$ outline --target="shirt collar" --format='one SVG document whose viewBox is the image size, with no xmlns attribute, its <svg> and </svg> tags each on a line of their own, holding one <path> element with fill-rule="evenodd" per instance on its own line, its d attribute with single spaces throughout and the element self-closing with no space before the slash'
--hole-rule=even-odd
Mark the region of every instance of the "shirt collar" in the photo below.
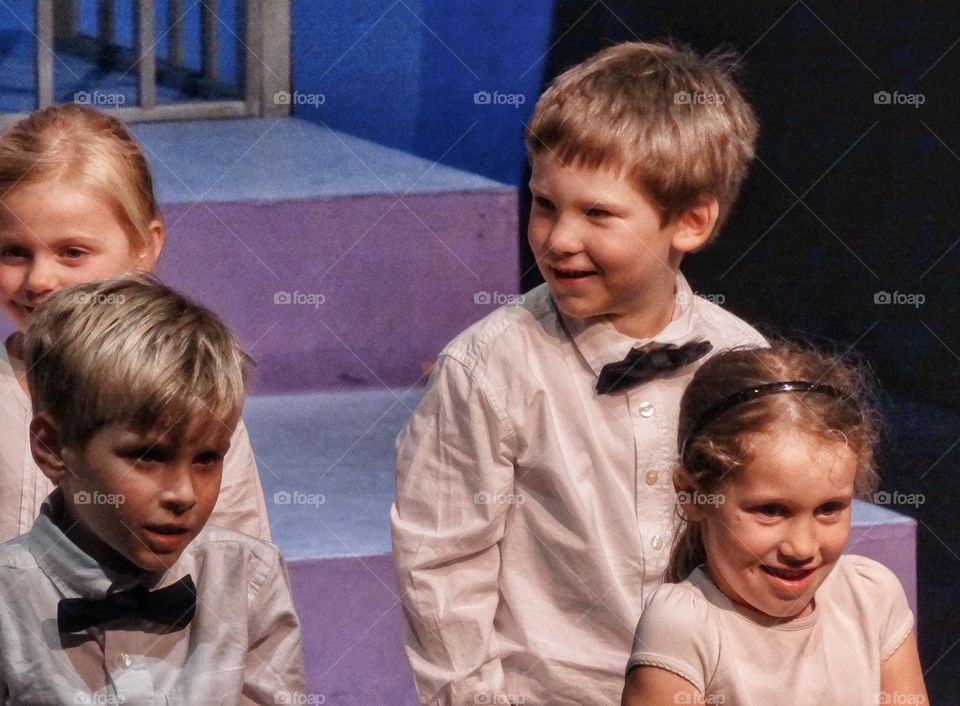
<svg viewBox="0 0 960 706">
<path fill-rule="evenodd" d="M 58 524 L 64 513 L 64 502 L 62 488 L 57 488 L 45 499 L 38 516 L 27 537 L 27 547 L 42 571 L 64 597 L 102 598 L 109 593 L 130 588 L 141 582 L 151 588 L 162 583 L 170 583 L 169 576 L 176 574 L 176 565 L 166 572 L 153 573 L 140 571 L 126 573 L 104 569 L 95 559 L 84 552 L 65 534 Z"/>
<path fill-rule="evenodd" d="M 623 359 L 632 348 L 652 344 L 671 344 L 679 346 L 696 339 L 699 332 L 695 330 L 695 319 L 694 310 L 695 296 L 683 275 L 678 272 L 675 284 L 675 306 L 672 320 L 653 337 L 638 339 L 620 333 L 611 322 L 602 317 L 578 318 L 568 316 L 558 311 L 564 326 L 570 335 L 576 347 L 595 375 L 599 376 L 604 365 Z"/>
</svg>

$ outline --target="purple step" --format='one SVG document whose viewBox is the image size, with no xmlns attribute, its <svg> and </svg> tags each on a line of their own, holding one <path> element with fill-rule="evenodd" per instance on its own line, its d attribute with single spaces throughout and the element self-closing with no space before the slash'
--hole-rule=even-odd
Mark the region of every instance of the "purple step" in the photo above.
<svg viewBox="0 0 960 706">
<path fill-rule="evenodd" d="M 258 394 L 376 385 L 405 385 L 420 381 L 424 367 L 454 335 L 490 310 L 498 298 L 517 292 L 518 274 L 516 189 L 502 184 L 292 118 L 272 120 L 214 121 L 138 125 L 135 130 L 152 163 L 169 237 L 158 270 L 167 282 L 199 298 L 225 317 L 258 361 L 253 387 Z"/>
</svg>

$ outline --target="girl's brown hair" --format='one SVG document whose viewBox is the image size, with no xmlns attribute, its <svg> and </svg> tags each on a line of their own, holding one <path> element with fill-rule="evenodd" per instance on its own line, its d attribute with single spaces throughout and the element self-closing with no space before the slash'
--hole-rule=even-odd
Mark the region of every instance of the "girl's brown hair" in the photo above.
<svg viewBox="0 0 960 706">
<path fill-rule="evenodd" d="M 777 342 L 768 348 L 734 349 L 721 352 L 706 362 L 696 373 L 681 401 L 678 442 L 681 452 L 674 480 L 680 498 L 693 489 L 697 492 L 693 497 L 714 496 L 722 484 L 732 479 L 751 460 L 744 443 L 747 436 L 786 427 L 831 440 L 842 439 L 856 456 L 858 463 L 854 486 L 856 497 L 869 498 L 877 486 L 875 451 L 880 431 L 880 421 L 872 378 L 864 366 L 795 343 Z M 704 425 L 689 439 L 689 434 L 705 413 L 718 402 L 744 389 L 785 381 L 805 381 L 832 388 L 840 394 L 793 391 L 754 397 L 727 410 Z M 698 522 L 687 522 L 674 543 L 666 580 L 673 582 L 683 581 L 692 570 L 707 561 Z"/>
<path fill-rule="evenodd" d="M 0 196 L 20 185 L 34 184 L 49 180 L 67 180 L 92 189 L 101 197 L 110 202 L 132 245 L 137 249 L 151 246 L 149 235 L 151 222 L 161 220 L 160 211 L 153 192 L 152 178 L 147 161 L 138 143 L 120 120 L 85 106 L 73 104 L 63 104 L 37 110 L 7 130 L 0 138 Z"/>
</svg>

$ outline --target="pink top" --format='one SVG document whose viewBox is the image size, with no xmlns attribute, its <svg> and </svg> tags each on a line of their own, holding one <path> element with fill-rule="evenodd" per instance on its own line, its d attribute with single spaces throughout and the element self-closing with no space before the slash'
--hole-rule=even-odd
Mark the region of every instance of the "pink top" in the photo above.
<svg viewBox="0 0 960 706">
<path fill-rule="evenodd" d="M 684 583 L 662 585 L 647 606 L 638 626 L 629 668 L 644 664 L 672 671 L 690 682 L 706 697 L 701 703 L 750 704 L 790 704 L 794 706 L 821 706 L 828 704 L 863 706 L 886 703 L 880 689 L 880 665 L 892 655 L 913 629 L 914 619 L 897 576 L 882 565 L 865 557 L 844 555 L 817 591 L 814 610 L 810 615 L 770 627 L 758 622 L 754 611 L 734 605 L 701 569 L 696 569 Z"/>
<path fill-rule="evenodd" d="M 54 487 L 34 463 L 29 442 L 29 424 L 33 414 L 30 400 L 18 383 L 5 347 L 0 342 L 0 543 L 25 533 L 31 528 L 43 502 Z M 231 439 L 231 446 L 225 458 L 220 496 L 208 522 L 242 532 L 270 542 L 270 530 L 262 488 L 246 428 L 241 420 Z"/>
<path fill-rule="evenodd" d="M 525 295 L 521 305 L 502 307 L 458 336 L 441 352 L 424 398 L 397 442 L 397 497 L 392 508 L 393 554 L 408 620 L 407 649 L 422 703 L 503 703 L 512 698 L 530 703 L 619 703 L 630 646 L 643 603 L 663 579 L 676 523 L 672 470 L 676 460 L 678 403 L 696 365 L 623 392 L 601 397 L 594 391 L 602 365 L 621 359 L 641 341 L 622 335 L 606 320 L 562 318 L 544 285 Z M 674 318 L 652 341 L 678 345 L 704 337 L 718 350 L 741 345 L 764 345 L 764 339 L 745 322 L 693 294 L 679 274 Z"/>
</svg>

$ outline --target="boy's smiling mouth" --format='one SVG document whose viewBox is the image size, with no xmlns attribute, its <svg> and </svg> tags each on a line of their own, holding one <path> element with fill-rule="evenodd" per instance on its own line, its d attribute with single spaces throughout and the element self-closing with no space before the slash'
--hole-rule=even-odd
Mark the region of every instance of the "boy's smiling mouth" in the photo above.
<svg viewBox="0 0 960 706">
<path fill-rule="evenodd" d="M 586 270 L 560 269 L 554 266 L 550 268 L 558 279 L 569 280 L 581 279 L 593 275 L 598 274 L 596 270 Z"/>
</svg>

